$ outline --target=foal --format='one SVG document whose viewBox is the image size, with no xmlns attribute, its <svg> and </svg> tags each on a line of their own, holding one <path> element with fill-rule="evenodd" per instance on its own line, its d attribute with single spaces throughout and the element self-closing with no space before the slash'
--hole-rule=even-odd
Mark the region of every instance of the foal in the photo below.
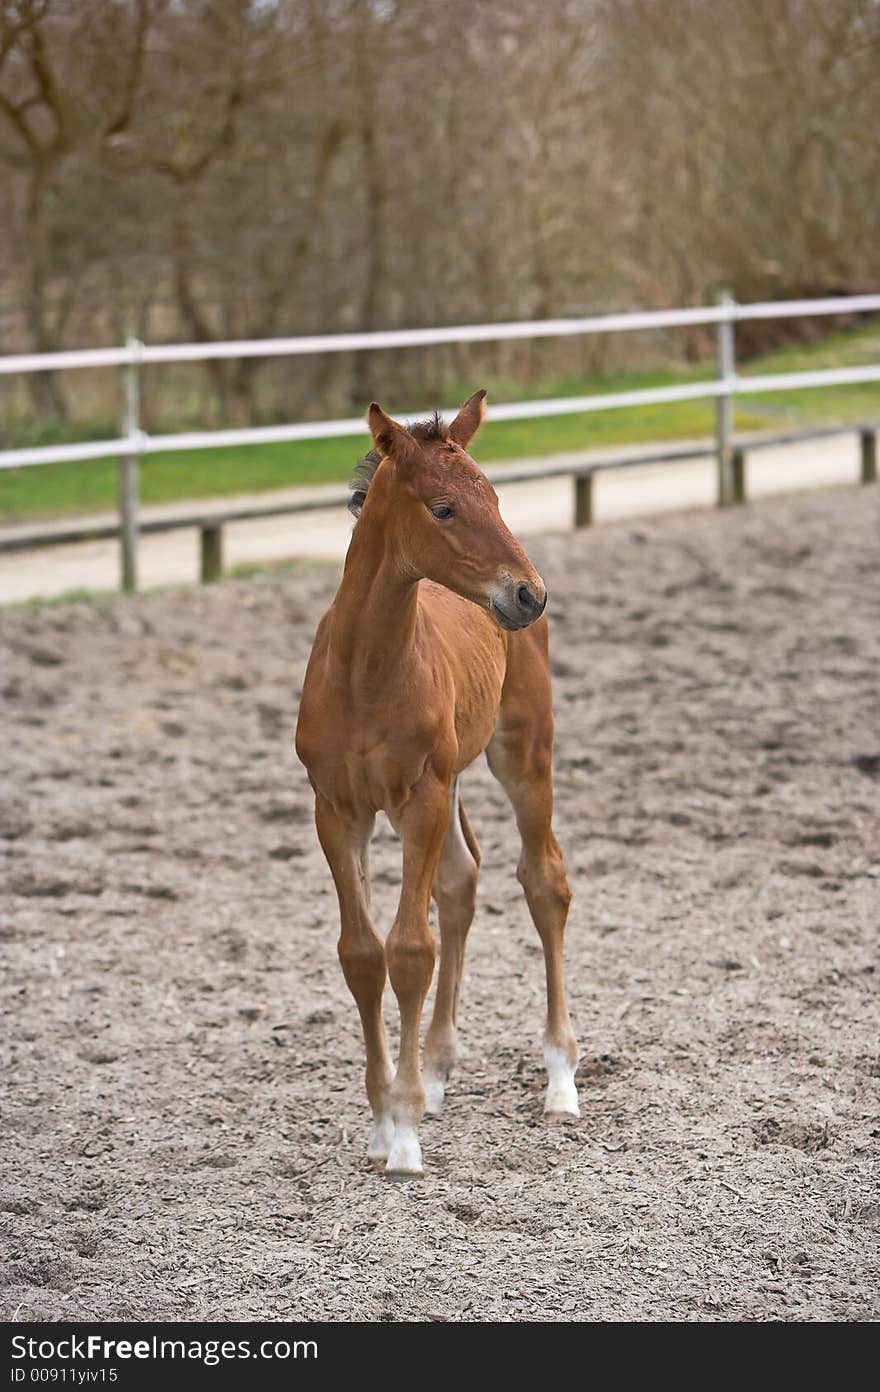
<svg viewBox="0 0 880 1392">
<path fill-rule="evenodd" d="M 456 1047 L 456 1020 L 466 936 L 473 917 L 480 852 L 459 795 L 459 775 L 483 751 L 514 806 L 522 845 L 517 871 L 545 954 L 548 1003 L 545 1048 L 548 1083 L 544 1113 L 578 1115 L 575 1072 L 579 1055 L 566 1004 L 562 965 L 564 927 L 571 895 L 552 826 L 552 718 L 545 586 L 501 518 L 495 491 L 465 450 L 485 416 L 484 391 L 472 395 L 447 430 L 438 419 L 406 429 L 373 404 L 367 416 L 375 448 L 353 501 L 359 510 L 339 590 L 318 628 L 302 691 L 295 747 L 315 792 L 317 832 L 337 889 L 341 919 L 338 957 L 360 1013 L 366 1047 L 366 1087 L 374 1122 L 367 1154 L 391 1175 L 421 1176 L 422 1160 L 417 1128 L 424 1111 L 439 1114 Z M 368 851 L 375 815 L 383 809 L 403 841 L 402 887 L 397 914 L 384 946 L 371 923 Z M 438 906 L 441 952 L 435 1007 L 425 1043 L 423 1083 L 419 1060 L 420 1019 L 435 965 L 435 943 L 427 918 L 432 894 Z M 391 1067 L 382 1014 L 386 966 L 401 1012 L 398 1071 Z"/>
</svg>

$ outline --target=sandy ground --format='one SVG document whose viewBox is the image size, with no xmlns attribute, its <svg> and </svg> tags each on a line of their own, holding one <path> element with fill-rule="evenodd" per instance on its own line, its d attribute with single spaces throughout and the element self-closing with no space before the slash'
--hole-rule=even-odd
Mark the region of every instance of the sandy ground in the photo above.
<svg viewBox="0 0 880 1392">
<path fill-rule="evenodd" d="M 705 459 L 600 472 L 594 484 L 595 519 L 603 522 L 714 505 L 717 486 L 715 461 L 708 444 Z M 113 590 L 120 586 L 119 544 L 112 540 L 81 543 L 28 552 L 0 553 L 0 604 L 64 595 L 78 589 Z M 224 530 L 225 567 L 293 558 L 339 559 L 346 553 L 352 520 L 335 501 L 330 509 L 228 525 Z M 747 457 L 747 487 L 750 498 L 856 481 L 859 471 L 859 441 L 856 431 L 844 435 L 755 451 Z M 573 513 L 573 480 L 563 477 L 499 487 L 503 516 L 519 536 L 571 528 Z M 198 533 L 193 529 L 141 536 L 139 552 L 139 589 L 193 582 L 199 574 Z M 259 496 L 183 502 L 143 508 L 143 518 L 217 511 L 251 503 L 288 502 L 302 496 L 339 495 L 336 488 L 294 489 Z M 512 469 L 558 465 L 564 459 L 573 464 L 633 455 L 633 445 L 614 449 L 583 451 L 551 459 L 518 461 L 488 467 L 488 475 Z M 105 513 L 90 519 L 96 525 L 116 520 Z"/>
<path fill-rule="evenodd" d="M 0 666 L 5 707 L 3 964 L 2 1315 L 25 1319 L 856 1320 L 880 1315 L 880 1202 L 875 1173 L 880 1130 L 876 936 L 880 905 L 879 492 L 854 488 L 755 506 L 540 538 L 528 548 L 549 583 L 557 716 L 557 823 L 575 891 L 567 951 L 572 1012 L 582 1045 L 580 1121 L 548 1128 L 541 1119 L 542 962 L 516 882 L 513 819 L 482 761 L 465 780 L 465 796 L 485 857 L 463 1001 L 463 1055 L 442 1120 L 424 1125 L 425 1181 L 394 1185 L 367 1169 L 360 1031 L 335 958 L 335 899 L 313 830 L 307 784 L 291 748 L 297 695 L 315 623 L 335 588 L 333 566 L 204 589 L 0 614 Z M 378 920 L 390 924 L 399 850 L 386 827 L 374 846 Z"/>
</svg>

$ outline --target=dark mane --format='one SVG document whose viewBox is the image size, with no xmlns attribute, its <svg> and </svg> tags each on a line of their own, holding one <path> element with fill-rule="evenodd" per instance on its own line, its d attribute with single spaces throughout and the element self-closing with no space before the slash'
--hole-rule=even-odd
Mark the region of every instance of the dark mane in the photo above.
<svg viewBox="0 0 880 1392">
<path fill-rule="evenodd" d="M 350 495 L 348 506 L 349 511 L 357 518 L 364 503 L 369 486 L 381 460 L 381 456 L 376 450 L 371 450 L 357 462 L 352 478 L 349 483 Z"/>
<path fill-rule="evenodd" d="M 408 426 L 409 433 L 419 442 L 444 441 L 448 438 L 448 430 L 438 411 L 435 411 L 429 419 L 412 424 Z"/>
<path fill-rule="evenodd" d="M 349 510 L 356 518 L 362 509 L 370 484 L 383 457 L 375 450 L 371 450 L 357 462 L 350 484 Z M 412 424 L 407 427 L 410 434 L 421 443 L 433 441 L 445 441 L 448 437 L 448 430 L 439 412 L 435 411 L 432 417 Z"/>
</svg>

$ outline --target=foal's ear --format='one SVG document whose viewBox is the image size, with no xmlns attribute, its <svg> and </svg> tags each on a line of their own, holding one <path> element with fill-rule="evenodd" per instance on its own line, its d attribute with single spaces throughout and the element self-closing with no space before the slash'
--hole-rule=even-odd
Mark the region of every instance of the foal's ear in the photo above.
<svg viewBox="0 0 880 1392">
<path fill-rule="evenodd" d="M 399 469 L 404 472 L 413 469 L 422 458 L 422 453 L 417 443 L 407 429 L 385 413 L 377 403 L 373 402 L 370 406 L 367 415 L 367 419 L 374 445 L 383 457 L 388 456 L 392 457 Z"/>
<path fill-rule="evenodd" d="M 479 429 L 486 415 L 486 389 L 481 389 L 473 394 L 464 404 L 449 428 L 449 437 L 465 450 Z"/>
</svg>

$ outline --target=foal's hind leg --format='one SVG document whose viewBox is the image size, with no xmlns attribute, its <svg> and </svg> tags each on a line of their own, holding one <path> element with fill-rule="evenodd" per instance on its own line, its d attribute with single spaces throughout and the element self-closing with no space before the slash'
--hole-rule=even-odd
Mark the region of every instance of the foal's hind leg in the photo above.
<svg viewBox="0 0 880 1392">
<path fill-rule="evenodd" d="M 425 1041 L 423 1075 L 427 1113 L 437 1115 L 441 1112 L 447 1078 L 455 1060 L 457 1013 L 467 934 L 474 916 L 480 851 L 459 798 L 457 778 L 452 785 L 450 818 L 432 891 L 438 907 L 441 953 L 434 1010 Z"/>
<path fill-rule="evenodd" d="M 575 1076 L 578 1060 L 578 1048 L 569 1017 L 563 975 L 563 937 L 571 896 L 558 843 L 552 829 L 552 757 L 553 727 L 545 627 L 543 636 L 530 630 L 513 641 L 498 727 L 487 749 L 490 766 L 512 801 L 522 841 L 517 874 L 544 949 L 547 987 L 547 1016 L 544 1053 L 548 1076 L 545 1115 L 579 1115 Z"/>
<path fill-rule="evenodd" d="M 403 843 L 403 867 L 401 893 L 397 914 L 385 944 L 389 976 L 399 1005 L 401 1026 L 398 1067 L 389 1095 L 395 1130 L 385 1169 L 387 1175 L 412 1176 L 422 1175 L 422 1158 L 417 1129 L 426 1105 L 420 1062 L 420 1024 L 423 1005 L 434 973 L 435 943 L 427 918 L 431 891 L 445 837 L 449 815 L 449 785 L 442 782 L 432 770 L 427 770 L 413 790 L 398 820 Z"/>
</svg>

